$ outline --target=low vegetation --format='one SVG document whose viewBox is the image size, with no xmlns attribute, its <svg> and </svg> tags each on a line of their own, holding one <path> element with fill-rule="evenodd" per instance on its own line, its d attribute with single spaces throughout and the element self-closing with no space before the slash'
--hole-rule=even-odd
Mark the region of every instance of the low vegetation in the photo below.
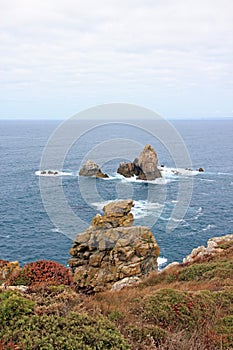
<svg viewBox="0 0 233 350">
<path fill-rule="evenodd" d="M 214 257 L 208 257 L 190 265 L 186 264 L 172 267 L 159 273 L 155 273 L 136 286 L 118 291 L 108 291 L 91 295 L 76 293 L 69 270 L 55 262 L 36 262 L 28 265 L 5 280 L 5 285 L 27 285 L 28 289 L 24 292 L 2 288 L 0 295 L 0 350 L 27 349 L 91 349 L 174 350 L 233 350 L 233 246 L 229 244 L 223 247 L 224 252 Z"/>
</svg>

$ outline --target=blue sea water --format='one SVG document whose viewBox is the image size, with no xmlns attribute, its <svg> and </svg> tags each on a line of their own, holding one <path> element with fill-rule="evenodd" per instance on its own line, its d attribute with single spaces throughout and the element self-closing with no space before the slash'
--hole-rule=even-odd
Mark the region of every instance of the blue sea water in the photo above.
<svg viewBox="0 0 233 350">
<path fill-rule="evenodd" d="M 187 181 L 186 177 L 172 176 L 163 183 L 149 183 L 134 181 L 128 181 L 116 175 L 116 169 L 123 157 L 102 160 L 103 155 L 97 146 L 107 140 L 120 139 L 129 139 L 133 136 L 143 145 L 150 143 L 157 151 L 160 163 L 170 167 L 174 166 L 173 160 L 163 145 L 146 132 L 139 131 L 129 125 L 106 125 L 82 136 L 67 153 L 63 169 L 64 174 L 59 185 L 55 178 L 35 176 L 35 172 L 40 169 L 41 157 L 49 137 L 59 125 L 59 121 L 0 121 L 0 156 L 1 161 L 0 174 L 0 259 L 17 260 L 22 264 L 41 259 L 55 260 L 67 266 L 69 251 L 72 244 L 71 236 L 51 218 L 47 214 L 41 198 L 40 181 L 47 185 L 48 192 L 57 186 L 61 186 L 68 205 L 76 216 L 86 222 L 86 228 L 96 213 L 100 212 L 104 204 L 111 200 L 132 197 L 135 202 L 135 224 L 146 224 L 156 217 L 151 228 L 161 249 L 161 256 L 166 258 L 167 262 L 180 261 L 194 248 L 203 244 L 211 237 L 232 233 L 233 217 L 232 203 L 233 195 L 233 119 L 223 120 L 177 120 L 171 122 L 182 137 L 190 154 L 193 168 L 203 167 L 206 171 L 193 176 L 193 188 L 191 201 L 183 219 L 178 221 L 178 225 L 173 232 L 166 232 L 166 226 L 172 211 L 177 202 L 178 185 L 182 181 Z M 77 175 L 83 159 L 90 155 L 98 163 L 103 164 L 102 170 L 111 175 L 109 180 L 86 178 L 81 180 Z M 58 203 L 53 203 L 54 210 L 59 212 L 60 219 L 65 221 L 63 207 Z M 75 232 L 79 233 L 82 227 L 71 227 Z M 91 195 L 94 187 L 98 196 Z M 133 152 L 125 147 L 125 154 Z M 59 153 L 59 146 L 55 152 Z M 135 150 L 135 157 L 139 154 Z"/>
</svg>

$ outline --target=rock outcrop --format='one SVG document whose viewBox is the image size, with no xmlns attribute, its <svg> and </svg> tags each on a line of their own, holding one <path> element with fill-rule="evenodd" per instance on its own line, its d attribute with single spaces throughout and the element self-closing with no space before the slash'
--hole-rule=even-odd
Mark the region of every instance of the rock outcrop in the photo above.
<svg viewBox="0 0 233 350">
<path fill-rule="evenodd" d="M 20 270 L 20 266 L 18 261 L 9 262 L 9 261 L 4 260 L 0 260 L 0 285 L 6 281 L 10 276 L 15 274 Z"/>
<path fill-rule="evenodd" d="M 119 166 L 117 172 L 122 175 L 126 177 L 138 176 L 137 177 L 137 179 L 144 180 L 154 180 L 161 177 L 161 174 L 158 168 L 158 159 L 157 154 L 153 147 L 150 145 L 146 145 L 143 150 L 140 154 L 138 158 L 137 158 L 131 163 L 122 162 Z"/>
<path fill-rule="evenodd" d="M 159 254 L 159 248 L 154 237 L 149 228 L 142 226 L 131 226 L 133 222 L 133 216 L 130 212 L 133 205 L 133 200 L 122 200 L 124 201 L 113 202 L 105 206 L 103 216 L 97 215 L 93 218 L 91 226 L 83 233 L 77 235 L 70 251 L 72 257 L 69 261 L 69 265 L 73 274 L 77 289 L 86 292 L 95 292 L 113 288 L 118 289 L 120 284 L 124 286 L 129 282 L 129 284 L 136 281 L 153 270 L 157 270 L 157 258 Z"/>
<path fill-rule="evenodd" d="M 183 259 L 183 263 L 193 263 L 202 259 L 204 259 L 208 257 L 212 257 L 222 253 L 228 246 L 233 245 L 233 234 L 228 235 L 216 237 L 209 239 L 207 243 L 207 247 L 201 246 L 198 247 L 192 250 L 192 251 L 188 256 Z"/>
<path fill-rule="evenodd" d="M 87 176 L 99 178 L 106 178 L 110 177 L 108 175 L 103 173 L 100 168 L 96 163 L 91 160 L 87 160 L 85 164 L 82 167 L 79 172 L 79 175 L 82 176 Z"/>
</svg>

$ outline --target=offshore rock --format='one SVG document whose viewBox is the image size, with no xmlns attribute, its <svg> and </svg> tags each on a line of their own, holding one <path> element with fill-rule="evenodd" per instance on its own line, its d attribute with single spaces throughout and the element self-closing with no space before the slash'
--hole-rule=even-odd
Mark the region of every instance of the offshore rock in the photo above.
<svg viewBox="0 0 233 350">
<path fill-rule="evenodd" d="M 121 280 L 123 286 L 130 284 L 149 273 L 150 271 L 157 270 L 157 258 L 159 254 L 159 248 L 154 237 L 149 228 L 142 226 L 131 226 L 133 222 L 133 216 L 130 212 L 133 205 L 133 200 L 124 200 L 110 203 L 104 207 L 104 216 L 99 215 L 95 216 L 90 227 L 84 232 L 77 235 L 73 243 L 70 253 L 72 257 L 69 261 L 69 265 L 73 274 L 77 290 L 83 291 L 88 293 L 101 291 L 112 288 L 115 285 L 114 289 L 120 288 L 121 282 L 117 286 L 115 283 Z"/>
<path fill-rule="evenodd" d="M 103 173 L 100 168 L 96 163 L 91 160 L 87 160 L 85 164 L 82 167 L 79 172 L 79 175 L 82 176 L 90 176 L 98 178 L 106 178 L 110 177 L 108 175 Z"/>
<path fill-rule="evenodd" d="M 138 163 L 137 165 L 141 168 L 143 173 L 139 175 L 139 179 L 146 180 L 153 180 L 161 177 L 161 173 L 158 169 L 158 159 L 157 154 L 153 147 L 150 145 L 146 145 L 140 155 L 138 159 Z"/>
<path fill-rule="evenodd" d="M 138 158 L 137 158 L 131 163 L 122 162 L 119 166 L 117 172 L 125 177 L 128 177 L 137 176 L 137 179 L 144 180 L 154 180 L 161 177 L 161 174 L 158 168 L 158 159 L 157 154 L 153 147 L 150 145 L 146 145 L 143 150 L 140 154 Z"/>
</svg>

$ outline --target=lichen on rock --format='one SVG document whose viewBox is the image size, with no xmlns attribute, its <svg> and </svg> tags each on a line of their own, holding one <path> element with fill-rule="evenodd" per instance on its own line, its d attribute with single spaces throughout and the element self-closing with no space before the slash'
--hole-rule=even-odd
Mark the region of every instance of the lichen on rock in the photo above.
<svg viewBox="0 0 233 350">
<path fill-rule="evenodd" d="M 85 232 L 78 234 L 74 240 L 70 253 L 73 257 L 69 260 L 69 264 L 73 273 L 77 289 L 87 292 L 95 292 L 109 289 L 118 281 L 122 280 L 127 281 L 126 278 L 136 277 L 141 278 L 150 272 L 157 269 L 157 258 L 159 254 L 159 248 L 154 237 L 149 228 L 142 226 L 132 226 L 133 222 L 133 216 L 130 211 L 133 205 L 133 200 L 121 200 L 123 201 L 112 202 L 104 207 L 104 216 L 98 215 L 94 217 L 91 225 Z"/>
</svg>

